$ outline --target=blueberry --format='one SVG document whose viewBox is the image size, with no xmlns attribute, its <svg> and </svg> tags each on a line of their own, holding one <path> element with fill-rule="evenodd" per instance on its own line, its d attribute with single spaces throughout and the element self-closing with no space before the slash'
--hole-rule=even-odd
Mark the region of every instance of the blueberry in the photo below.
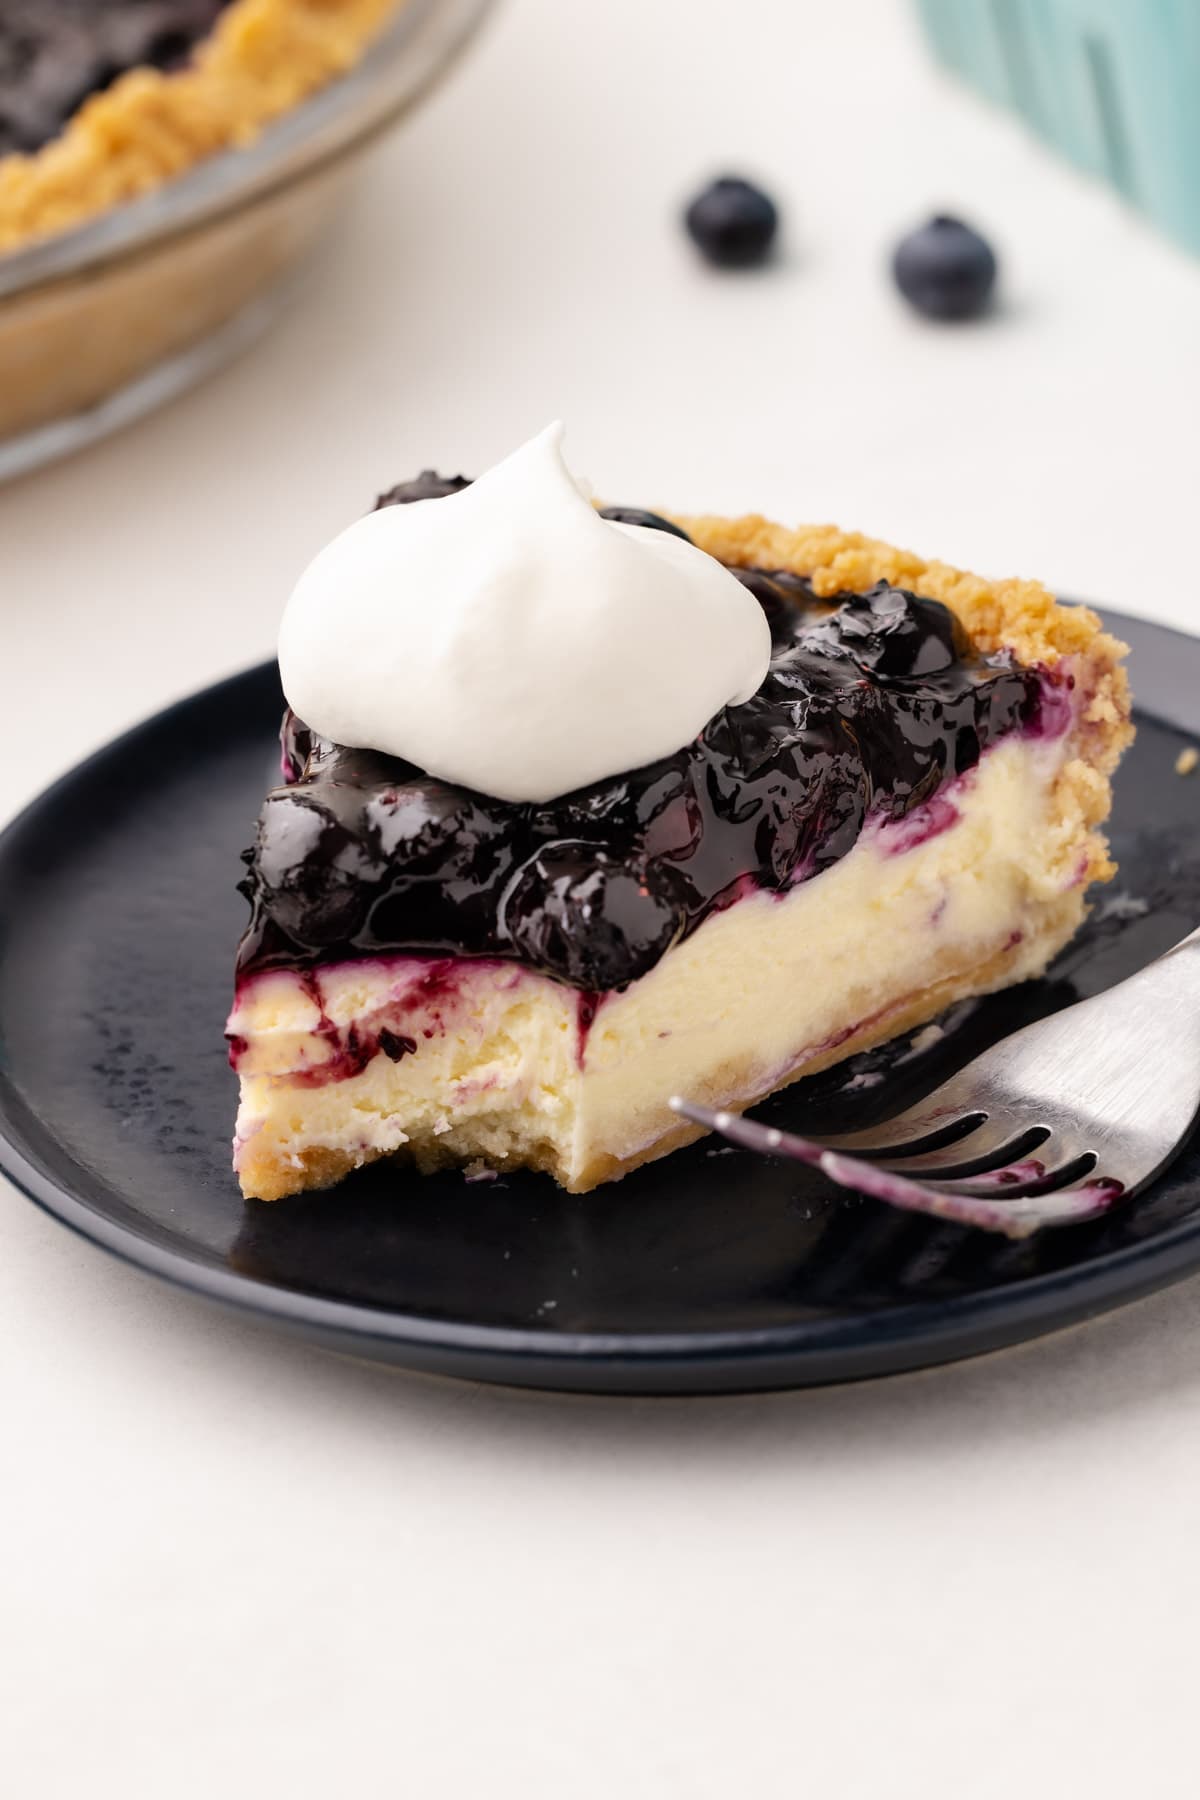
<svg viewBox="0 0 1200 1800">
<path fill-rule="evenodd" d="M 352 831 L 306 793 L 293 788 L 275 790 L 267 796 L 260 818 L 252 881 L 267 893 L 272 919 L 298 943 L 318 947 L 351 941 L 363 921 L 377 874 L 369 853 Z"/>
<path fill-rule="evenodd" d="M 450 496 L 463 490 L 472 484 L 470 479 L 462 475 L 454 476 L 443 476 L 433 470 L 422 470 L 418 476 L 412 480 L 398 484 L 378 497 L 375 511 L 391 506 Z"/>
<path fill-rule="evenodd" d="M 691 202 L 685 213 L 685 223 L 690 236 L 707 261 L 719 267 L 740 268 L 758 265 L 765 260 L 775 237 L 778 223 L 778 210 L 767 194 L 741 178 L 724 177 L 714 181 Z"/>
<path fill-rule="evenodd" d="M 893 274 L 900 291 L 915 309 L 927 317 L 943 320 L 963 320 L 978 316 L 987 305 L 997 273 L 996 257 L 986 240 L 965 223 L 952 217 L 938 216 L 902 239 L 893 256 Z"/>
<path fill-rule="evenodd" d="M 617 987 L 650 971 L 685 928 L 685 910 L 671 894 L 669 872 L 659 869 L 657 889 L 652 891 L 645 874 L 590 842 L 561 840 L 544 845 L 515 876 L 501 903 L 502 929 L 518 959 L 554 972 L 576 987 L 600 991 Z"/>
<path fill-rule="evenodd" d="M 678 526 L 656 513 L 642 509 L 617 506 L 601 509 L 601 516 L 607 520 L 629 525 L 660 530 L 676 536 L 687 542 L 692 542 L 687 534 Z"/>
</svg>

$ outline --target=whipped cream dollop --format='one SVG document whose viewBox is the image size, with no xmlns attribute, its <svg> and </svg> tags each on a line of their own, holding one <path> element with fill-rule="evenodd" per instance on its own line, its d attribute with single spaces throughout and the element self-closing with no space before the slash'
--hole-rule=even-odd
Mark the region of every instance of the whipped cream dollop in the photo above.
<svg viewBox="0 0 1200 1800">
<path fill-rule="evenodd" d="M 282 681 L 289 704 L 313 731 L 339 744 L 396 755 L 441 778 L 511 802 L 542 802 L 675 753 L 723 707 L 754 695 L 767 673 L 771 635 L 759 603 L 722 564 L 680 537 L 661 530 L 606 521 L 589 503 L 562 460 L 562 425 L 554 424 L 459 494 L 382 508 L 358 520 L 322 550 L 301 577 L 285 609 L 278 646 Z"/>
</svg>

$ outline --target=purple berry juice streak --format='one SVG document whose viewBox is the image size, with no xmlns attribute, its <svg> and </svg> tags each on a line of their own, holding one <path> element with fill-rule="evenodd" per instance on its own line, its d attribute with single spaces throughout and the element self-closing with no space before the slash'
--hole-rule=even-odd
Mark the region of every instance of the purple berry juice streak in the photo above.
<svg viewBox="0 0 1200 1800">
<path fill-rule="evenodd" d="M 1008 732 L 1048 737 L 1065 731 L 1071 716 L 1070 675 L 1017 666 L 1005 652 L 979 659 L 944 605 L 880 583 L 868 593 L 819 602 L 802 579 L 787 573 L 734 570 L 762 605 L 771 625 L 775 652 L 763 688 L 746 704 L 725 709 L 675 755 L 540 805 L 514 805 L 445 783 L 402 761 L 321 741 L 289 713 L 281 734 L 285 784 L 266 797 L 244 887 L 253 913 L 239 953 L 239 973 L 390 954 L 500 958 L 541 971 L 590 995 L 622 987 L 648 972 L 669 948 L 713 913 L 754 891 L 783 893 L 844 857 L 869 821 L 910 822 L 913 843 L 953 823 L 951 801 L 938 808 L 938 790 L 972 771 L 987 746 Z M 384 496 L 381 505 L 434 499 L 466 483 L 426 474 Z"/>
<path fill-rule="evenodd" d="M 290 1079 L 302 1085 L 318 1086 L 358 1075 L 380 1050 L 394 1063 L 417 1052 L 417 1037 L 395 1028 L 398 1014 L 408 1010 L 422 1020 L 433 1020 L 440 1030 L 439 1000 L 452 1001 L 457 997 L 459 986 L 457 958 L 432 959 L 424 968 L 419 980 L 407 986 L 402 1002 L 388 1012 L 389 1024 L 371 1025 L 356 1020 L 341 1028 L 328 1013 L 319 970 L 305 969 L 302 977 L 303 989 L 319 1014 L 311 1034 L 328 1046 L 328 1059 L 307 1070 L 296 1071 Z M 245 1037 L 230 1033 L 227 1037 L 230 1066 L 237 1072 L 249 1048 Z M 434 1034 L 433 1026 L 426 1024 L 422 1034 L 428 1038 Z"/>
<path fill-rule="evenodd" d="M 416 958 L 389 996 L 387 1004 L 372 1020 L 356 1019 L 342 1027 L 330 1016 L 320 968 L 300 970 L 301 988 L 318 1013 L 310 1034 L 327 1048 L 323 1061 L 292 1071 L 288 1078 L 295 1086 L 316 1087 L 358 1076 L 379 1052 L 395 1063 L 418 1053 L 422 1041 L 433 1039 L 456 1027 L 455 1013 L 465 998 L 470 1005 L 469 977 L 486 966 L 486 958 L 472 961 L 467 971 L 461 957 Z M 591 1026 L 608 995 L 602 992 L 577 991 L 573 997 L 575 1008 L 575 1050 L 578 1066 L 582 1069 Z M 246 1037 L 230 1032 L 227 1036 L 229 1066 L 239 1073 L 250 1046 Z M 494 966 L 507 976 L 504 986 L 515 986 L 521 973 L 507 960 Z M 393 978 L 398 965 L 391 961 L 387 966 Z M 410 978 L 413 967 L 421 970 L 415 979 Z"/>
</svg>

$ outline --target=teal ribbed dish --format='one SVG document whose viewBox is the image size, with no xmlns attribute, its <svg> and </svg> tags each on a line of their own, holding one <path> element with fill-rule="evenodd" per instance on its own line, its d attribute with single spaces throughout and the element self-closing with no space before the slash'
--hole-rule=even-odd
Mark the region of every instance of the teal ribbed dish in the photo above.
<svg viewBox="0 0 1200 1800">
<path fill-rule="evenodd" d="M 939 59 L 995 99 L 1016 109 L 1034 128 L 1080 166 L 1105 176 L 1126 198 L 1192 251 L 1200 251 L 1200 0 L 916 0 L 926 31 Z"/>
</svg>

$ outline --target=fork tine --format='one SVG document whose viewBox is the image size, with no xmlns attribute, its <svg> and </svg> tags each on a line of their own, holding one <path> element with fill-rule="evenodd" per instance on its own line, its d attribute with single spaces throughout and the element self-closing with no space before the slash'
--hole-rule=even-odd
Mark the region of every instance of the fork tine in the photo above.
<svg viewBox="0 0 1200 1800">
<path fill-rule="evenodd" d="M 950 1189 L 934 1189 L 872 1163 L 856 1159 L 815 1142 L 726 1112 L 716 1112 L 675 1096 L 669 1103 L 677 1114 L 718 1133 L 732 1143 L 759 1153 L 781 1155 L 819 1169 L 837 1184 L 900 1208 L 1021 1238 L 1046 1225 L 1074 1222 L 1093 1217 L 1107 1209 L 1123 1190 L 1121 1183 L 1093 1177 L 1079 1187 L 999 1201 Z"/>
<path fill-rule="evenodd" d="M 928 1153 L 957 1146 L 988 1122 L 990 1115 L 984 1108 L 940 1100 L 940 1090 L 923 1102 L 878 1125 L 828 1138 L 829 1146 L 855 1154 L 875 1156 L 918 1153 L 917 1146 L 927 1146 Z"/>
<path fill-rule="evenodd" d="M 932 1189 L 869 1164 L 830 1151 L 817 1160 L 822 1171 L 841 1186 L 867 1194 L 895 1206 L 994 1231 L 1019 1240 L 1043 1227 L 1081 1222 L 1105 1212 L 1124 1190 L 1121 1183 L 1093 1177 L 1080 1185 L 1040 1195 L 1033 1194 L 994 1202 L 952 1189 Z"/>
<path fill-rule="evenodd" d="M 881 1172 L 920 1182 L 939 1191 L 953 1191 L 963 1195 L 1005 1200 L 1050 1193 L 1073 1185 L 1094 1174 L 1098 1159 L 1094 1151 L 1076 1151 L 1060 1145 L 1044 1127 L 1026 1134 L 1025 1138 L 1007 1146 L 1001 1154 L 982 1159 L 982 1168 L 978 1163 L 928 1164 L 922 1157 L 896 1161 L 871 1157 L 865 1160 Z M 815 1138 L 817 1145 L 843 1155 L 839 1147 Z M 1031 1150 L 1044 1148 L 1044 1153 L 1033 1157 Z"/>
<path fill-rule="evenodd" d="M 1091 1152 L 1062 1159 L 1052 1167 L 1040 1158 L 1028 1158 L 976 1176 L 954 1180 L 950 1184 L 957 1192 L 1003 1200 L 1049 1193 L 1075 1185 L 1094 1174 L 1098 1158 Z M 924 1180 L 940 1187 L 945 1178 L 925 1176 Z"/>
<path fill-rule="evenodd" d="M 859 1156 L 875 1165 L 915 1179 L 960 1180 L 992 1173 L 1026 1161 L 1035 1152 L 1041 1152 L 1049 1146 L 1052 1134 L 1048 1127 L 1041 1125 L 1015 1131 L 1010 1121 L 998 1117 L 979 1127 L 964 1139 L 931 1153 L 908 1155 L 901 1150 L 888 1154 L 876 1151 L 860 1152 L 854 1144 L 821 1136 L 816 1140 L 833 1151 Z"/>
</svg>

